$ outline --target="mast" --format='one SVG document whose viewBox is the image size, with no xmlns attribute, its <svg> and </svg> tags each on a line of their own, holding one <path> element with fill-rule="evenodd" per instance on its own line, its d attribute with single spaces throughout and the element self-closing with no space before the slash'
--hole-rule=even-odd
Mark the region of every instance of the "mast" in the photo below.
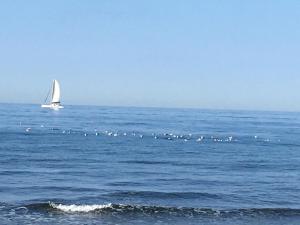
<svg viewBox="0 0 300 225">
<path fill-rule="evenodd" d="M 51 88 L 49 88 L 47 95 L 44 101 L 44 104 L 46 104 L 50 94 Z"/>
</svg>

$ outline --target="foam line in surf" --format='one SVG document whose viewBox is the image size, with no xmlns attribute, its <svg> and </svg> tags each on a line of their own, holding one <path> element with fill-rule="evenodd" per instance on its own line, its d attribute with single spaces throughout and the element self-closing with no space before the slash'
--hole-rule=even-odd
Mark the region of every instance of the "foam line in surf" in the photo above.
<svg viewBox="0 0 300 225">
<path fill-rule="evenodd" d="M 100 205 L 102 204 L 84 205 L 77 205 L 73 204 L 69 205 L 57 204 L 50 202 L 49 204 L 52 208 L 60 210 L 66 212 L 89 212 L 102 209 L 111 208 L 112 206 L 112 204 L 106 204 Z"/>
</svg>

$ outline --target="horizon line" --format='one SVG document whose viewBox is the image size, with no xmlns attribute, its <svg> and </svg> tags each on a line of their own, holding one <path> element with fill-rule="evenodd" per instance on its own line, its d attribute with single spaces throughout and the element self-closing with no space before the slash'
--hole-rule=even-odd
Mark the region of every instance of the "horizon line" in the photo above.
<svg viewBox="0 0 300 225">
<path fill-rule="evenodd" d="M 147 106 L 127 105 L 107 105 L 87 104 L 63 104 L 63 106 L 78 106 L 89 107 L 87 106 L 94 107 L 106 107 L 127 108 L 139 108 L 168 109 L 173 109 L 194 110 L 205 110 L 210 111 L 214 110 L 219 111 L 235 111 L 256 112 L 265 112 L 284 113 L 300 113 L 300 110 L 286 110 L 266 109 L 255 109 L 235 108 L 218 108 L 198 107 L 189 107 L 181 106 L 183 107 L 175 106 Z M 34 103 L 14 102 L 0 102 L 0 104 L 22 105 L 42 105 L 38 103 Z"/>
</svg>

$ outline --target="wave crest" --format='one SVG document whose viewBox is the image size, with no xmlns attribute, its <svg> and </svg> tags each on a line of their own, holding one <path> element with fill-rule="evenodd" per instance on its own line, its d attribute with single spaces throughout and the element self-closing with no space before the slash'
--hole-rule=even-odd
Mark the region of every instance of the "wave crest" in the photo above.
<svg viewBox="0 0 300 225">
<path fill-rule="evenodd" d="M 107 204 L 99 205 L 100 204 L 86 205 L 79 205 L 73 204 L 69 205 L 57 204 L 50 202 L 49 203 L 49 204 L 52 208 L 60 210 L 66 212 L 89 212 L 93 211 L 98 210 L 109 208 L 112 208 L 112 204 L 111 203 Z"/>
</svg>

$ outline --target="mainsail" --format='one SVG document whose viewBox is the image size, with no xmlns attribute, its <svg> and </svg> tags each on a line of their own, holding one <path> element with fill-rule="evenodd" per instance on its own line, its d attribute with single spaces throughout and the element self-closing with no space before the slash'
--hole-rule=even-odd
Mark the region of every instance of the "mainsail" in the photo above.
<svg viewBox="0 0 300 225">
<path fill-rule="evenodd" d="M 60 103 L 60 88 L 59 84 L 57 80 L 55 80 L 53 81 L 52 94 L 52 103 Z"/>
</svg>

